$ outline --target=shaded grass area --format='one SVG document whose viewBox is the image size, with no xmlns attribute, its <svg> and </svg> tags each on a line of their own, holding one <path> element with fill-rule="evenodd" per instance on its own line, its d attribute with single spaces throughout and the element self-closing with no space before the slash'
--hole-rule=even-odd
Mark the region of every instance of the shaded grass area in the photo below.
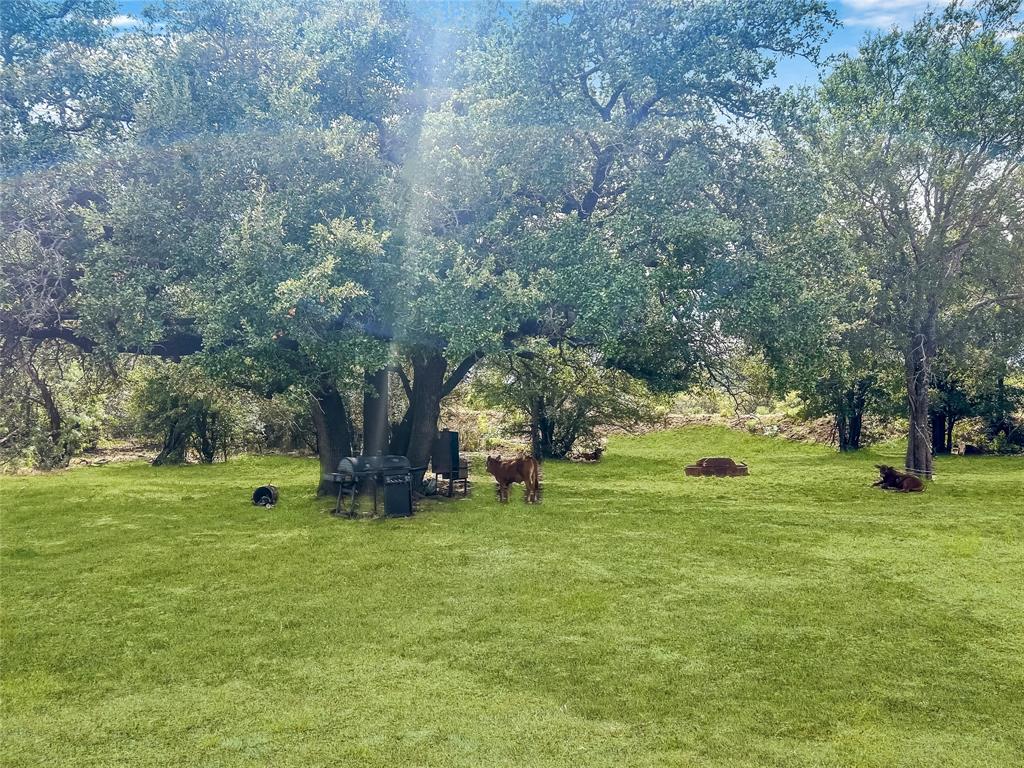
<svg viewBox="0 0 1024 768">
<path fill-rule="evenodd" d="M 839 456 L 828 450 L 709 428 L 695 428 L 614 440 L 600 465 L 545 464 L 543 503 L 499 505 L 477 462 L 474 493 L 468 501 L 426 503 L 415 518 L 374 522 L 333 520 L 310 494 L 318 469 L 312 460 L 246 457 L 223 465 L 160 469 L 138 464 L 85 469 L 44 477 L 3 478 L 3 765 L 273 766 L 1008 766 L 1024 764 L 1024 460 L 981 457 L 939 459 L 937 481 L 923 494 L 889 494 L 870 488 L 878 455 Z M 731 455 L 753 467 L 747 479 L 682 478 L 682 465 L 704 455 Z M 264 481 L 280 486 L 282 502 L 270 511 L 248 505 L 249 492 Z"/>
</svg>

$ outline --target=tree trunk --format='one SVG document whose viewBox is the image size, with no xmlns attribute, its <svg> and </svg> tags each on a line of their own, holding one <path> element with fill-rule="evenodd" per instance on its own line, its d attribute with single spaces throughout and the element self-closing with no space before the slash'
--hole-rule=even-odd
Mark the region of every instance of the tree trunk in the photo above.
<svg viewBox="0 0 1024 768">
<path fill-rule="evenodd" d="M 484 355 L 478 351 L 466 358 L 445 378 L 448 370 L 448 362 L 440 352 L 431 351 L 412 355 L 413 375 L 409 404 L 401 422 L 392 429 L 390 448 L 391 454 L 406 455 L 413 467 L 423 467 L 428 463 L 434 439 L 437 435 L 441 401 L 461 383 L 472 368 Z M 419 486 L 423 471 L 416 473 L 414 488 Z"/>
<path fill-rule="evenodd" d="M 332 384 L 323 384 L 317 392 L 311 393 L 310 400 L 311 414 L 316 433 L 321 476 L 317 491 L 317 496 L 336 495 L 338 491 L 337 484 L 325 479 L 324 474 L 335 472 L 341 459 L 352 454 L 352 435 L 343 397 Z"/>
<path fill-rule="evenodd" d="M 407 455 L 409 447 L 412 419 L 412 404 L 411 400 L 403 416 L 401 422 L 392 426 L 389 447 L 389 453 L 395 455 Z"/>
<path fill-rule="evenodd" d="M 539 461 L 545 458 L 564 458 L 564 454 L 558 455 L 561 453 L 555 444 L 555 422 L 548 414 L 546 408 L 541 411 L 539 426 L 540 430 L 541 446 L 540 455 L 536 457 Z"/>
<path fill-rule="evenodd" d="M 58 406 L 51 390 L 44 379 L 39 375 L 33 365 L 29 364 L 26 369 L 30 378 L 40 395 L 46 412 L 49 428 L 47 437 L 50 444 L 51 455 L 45 459 L 46 469 L 67 467 L 70 461 L 70 451 L 64 439 L 63 420 Z"/>
<path fill-rule="evenodd" d="M 850 430 L 849 419 L 845 413 L 837 413 L 835 416 L 835 421 L 838 449 L 841 452 L 846 452 L 852 450 L 850 443 Z"/>
<path fill-rule="evenodd" d="M 415 489 L 419 487 L 437 435 L 441 402 L 444 395 L 445 377 L 448 365 L 444 356 L 436 352 L 431 352 L 424 355 L 413 356 L 413 370 L 412 397 L 409 407 L 410 415 L 408 444 L 405 454 L 413 468 L 422 468 L 415 472 L 413 479 Z"/>
<path fill-rule="evenodd" d="M 861 439 L 863 423 L 863 405 L 860 409 L 851 414 L 849 421 L 849 446 L 848 450 L 859 450 L 861 447 Z"/>
<path fill-rule="evenodd" d="M 198 449 L 202 463 L 212 464 L 215 459 L 220 435 L 219 416 L 217 411 L 205 407 L 201 410 L 198 420 L 197 435 L 199 439 Z"/>
<path fill-rule="evenodd" d="M 156 457 L 152 460 L 152 464 L 156 466 L 170 464 L 175 465 L 184 463 L 186 458 L 187 445 L 190 429 L 188 425 L 182 423 L 183 419 L 177 419 L 173 423 L 165 436 L 163 447 Z"/>
<path fill-rule="evenodd" d="M 957 420 L 955 416 L 947 416 L 944 453 L 948 454 L 952 452 L 954 427 Z"/>
<path fill-rule="evenodd" d="M 933 454 L 940 454 L 949 452 L 946 441 L 947 427 L 947 417 L 945 413 L 937 411 L 933 411 L 931 415 L 931 422 L 932 448 Z"/>
<path fill-rule="evenodd" d="M 555 443 L 555 422 L 548 414 L 548 404 L 543 396 L 537 396 L 533 401 L 530 411 L 531 418 L 530 433 L 531 456 L 541 462 L 544 458 L 564 458 L 565 453 Z"/>
<path fill-rule="evenodd" d="M 383 454 L 388 445 L 389 419 L 389 373 L 386 368 L 373 372 L 365 372 L 364 377 L 365 388 L 363 399 L 363 454 L 368 455 Z"/>
<path fill-rule="evenodd" d="M 855 383 L 853 387 L 847 390 L 835 415 L 838 448 L 840 452 L 856 451 L 861 448 L 861 440 L 864 412 L 866 407 L 867 393 L 870 384 L 862 380 Z"/>
<path fill-rule="evenodd" d="M 929 421 L 929 387 L 930 365 L 934 344 L 934 319 L 925 323 L 922 331 L 915 335 L 905 352 L 905 371 L 908 402 L 909 421 L 908 442 L 905 463 L 906 469 L 919 476 L 930 479 L 933 475 L 933 460 L 931 448 L 931 437 Z"/>
<path fill-rule="evenodd" d="M 539 396 L 532 400 L 530 411 L 530 438 L 531 456 L 539 461 L 543 456 L 543 441 L 541 424 L 543 408 L 543 397 Z"/>
</svg>

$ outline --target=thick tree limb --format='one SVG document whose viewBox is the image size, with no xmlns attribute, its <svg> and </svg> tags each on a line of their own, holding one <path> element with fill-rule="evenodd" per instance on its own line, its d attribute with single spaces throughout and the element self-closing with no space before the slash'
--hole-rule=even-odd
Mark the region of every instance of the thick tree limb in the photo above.
<svg viewBox="0 0 1024 768">
<path fill-rule="evenodd" d="M 203 338 L 197 334 L 189 332 L 175 332 L 158 341 L 147 344 L 130 344 L 116 346 L 116 352 L 149 355 L 165 358 L 175 358 L 187 356 L 203 350 Z M 12 336 L 40 341 L 45 340 L 60 340 L 71 344 L 87 353 L 93 352 L 99 346 L 95 340 L 80 335 L 72 329 L 65 326 L 51 326 L 47 327 L 24 329 Z"/>
<path fill-rule="evenodd" d="M 463 360 L 449 375 L 442 387 L 442 398 L 450 394 L 465 378 L 475 364 L 485 356 L 484 352 L 478 350 L 468 357 Z"/>
<path fill-rule="evenodd" d="M 984 308 L 995 305 L 1001 305 L 1008 303 L 1024 301 L 1024 293 L 1015 293 L 1013 294 L 1007 294 L 986 299 L 976 303 L 968 311 L 968 316 L 972 316 Z"/>
<path fill-rule="evenodd" d="M 65 123 L 62 128 L 69 133 L 80 133 L 89 130 L 99 120 L 109 120 L 115 122 L 122 122 L 127 123 L 132 121 L 132 115 L 128 114 L 122 114 L 102 112 L 90 114 L 82 118 L 81 122 L 73 126 Z"/>
<path fill-rule="evenodd" d="M 655 105 L 661 100 L 662 96 L 657 89 L 651 96 L 639 104 L 628 116 L 628 124 L 630 128 L 634 128 L 645 120 Z"/>
</svg>

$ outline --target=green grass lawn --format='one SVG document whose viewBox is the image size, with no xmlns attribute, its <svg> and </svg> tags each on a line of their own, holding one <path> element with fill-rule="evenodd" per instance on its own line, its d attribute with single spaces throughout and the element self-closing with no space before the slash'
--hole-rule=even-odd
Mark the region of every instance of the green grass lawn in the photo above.
<svg viewBox="0 0 1024 768">
<path fill-rule="evenodd" d="M 476 487 L 470 500 L 426 504 L 414 518 L 383 521 L 337 521 L 310 495 L 318 471 L 314 460 L 245 457 L 223 465 L 161 468 L 129 464 L 2 480 L 3 766 L 574 766 L 1020 766 L 1024 758 L 1024 459 L 979 457 L 940 459 L 938 480 L 923 494 L 890 494 L 871 488 L 879 455 L 838 456 L 829 450 L 712 429 L 689 429 L 613 441 L 600 465 L 545 464 L 543 504 L 527 507 L 517 485 L 511 505 L 500 506 L 476 462 Z M 683 478 L 686 461 L 719 453 L 751 462 L 752 476 L 738 479 Z M 250 489 L 269 480 L 280 486 L 282 502 L 268 511 L 248 504 Z"/>
</svg>

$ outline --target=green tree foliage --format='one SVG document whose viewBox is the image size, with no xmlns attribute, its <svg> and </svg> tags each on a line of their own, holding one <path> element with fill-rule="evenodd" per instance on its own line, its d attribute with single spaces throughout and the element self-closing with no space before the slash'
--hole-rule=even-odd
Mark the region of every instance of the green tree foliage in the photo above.
<svg viewBox="0 0 1024 768">
<path fill-rule="evenodd" d="M 134 116 L 135 106 L 142 93 L 148 60 L 135 35 L 115 34 L 111 23 L 117 7 L 113 0 L 14 0 L 4 5 L 0 29 L 0 163 L 7 171 L 41 165 L 47 166 L 70 157 L 77 151 L 124 135 Z"/>
<path fill-rule="evenodd" d="M 678 388 L 723 355 L 723 296 L 736 296 L 749 267 L 769 241 L 762 217 L 739 222 L 731 214 L 750 208 L 749 188 L 740 181 L 765 151 L 744 132 L 769 128 L 782 105 L 768 81 L 775 65 L 774 51 L 814 58 L 832 16 L 824 4 L 813 2 L 759 3 L 599 3 L 529 4 L 503 24 L 468 58 L 466 94 L 469 119 L 481 124 L 484 138 L 466 152 L 483 153 L 505 189 L 506 212 L 484 236 L 485 241 L 514 264 L 515 254 L 528 254 L 525 272 L 549 279 L 541 316 L 547 338 L 567 338 L 600 348 L 610 362 L 667 389 Z"/>
<path fill-rule="evenodd" d="M 891 344 L 870 320 L 879 289 L 850 259 L 849 251 L 835 245 L 831 260 L 824 258 L 817 273 L 819 281 L 804 280 L 802 300 L 806 305 L 804 316 L 778 319 L 780 329 L 770 332 L 759 346 L 766 350 L 772 373 L 771 388 L 776 394 L 797 393 L 804 404 L 803 415 L 812 418 L 830 416 L 833 421 L 837 446 L 840 451 L 852 451 L 861 448 L 865 415 L 872 409 L 884 417 L 897 414 L 901 363 Z M 831 224 L 826 211 L 821 211 L 812 226 L 825 229 Z M 791 302 L 782 304 L 783 309 L 792 306 Z"/>
<path fill-rule="evenodd" d="M 13 297 L 3 316 L 6 338 L 60 338 L 88 350 L 137 351 L 174 357 L 202 352 L 206 368 L 224 381 L 273 392 L 295 384 L 309 389 L 312 407 L 323 410 L 324 400 L 334 404 L 328 464 L 351 450 L 339 389 L 350 385 L 361 365 L 381 365 L 379 309 L 386 304 L 373 289 L 396 282 L 381 256 L 386 231 L 374 229 L 378 185 L 384 183 L 375 123 L 317 108 L 316 77 L 318 30 L 344 31 L 358 49 L 334 50 L 340 56 L 390 58 L 360 37 L 373 28 L 384 38 L 395 13 L 376 15 L 373 4 L 346 7 L 333 14 L 309 15 L 264 3 L 231 3 L 212 8 L 205 4 L 173 4 L 154 12 L 165 29 L 153 51 L 156 56 L 150 86 L 132 125 L 138 139 L 59 176 L 89 190 L 88 202 L 74 209 L 83 237 L 54 255 L 37 246 L 36 264 L 66 258 L 67 268 L 38 269 L 12 263 L 10 296 L 43 296 L 46 308 L 24 311 Z M 381 111 L 394 101 L 395 89 L 378 81 L 379 92 L 353 89 L 347 98 L 330 100 L 364 117 L 380 118 L 352 100 L 360 92 Z M 58 241 L 32 219 L 11 223 L 20 240 L 35 244 Z M 30 213 L 55 182 L 46 177 L 16 187 Z M 282 105 L 286 92 L 295 98 Z"/>
<path fill-rule="evenodd" d="M 600 350 L 606 359 L 667 389 L 679 386 L 722 351 L 721 312 L 741 273 L 764 250 L 729 218 L 749 206 L 722 178 L 758 152 L 735 129 L 772 122 L 778 95 L 767 85 L 776 53 L 814 56 L 830 15 L 822 3 L 794 0 L 769 9 L 750 2 L 523 6 L 503 15 L 457 18 L 414 12 L 392 3 L 288 4 L 241 1 L 166 4 L 149 12 L 161 33 L 135 39 L 145 92 L 123 124 L 128 141 L 20 188 L 18 236 L 39 251 L 29 263 L 60 262 L 59 269 L 12 268 L 18 277 L 37 275 L 7 293 L 44 296 L 43 309 L 4 311 L 5 337 L 61 339 L 85 349 L 199 356 L 217 379 L 268 392 L 295 385 L 309 389 L 326 469 L 352 444 L 343 394 L 399 354 L 406 360 L 409 408 L 395 432 L 391 447 L 424 464 L 442 399 L 478 360 L 531 338 L 568 339 Z M 75 238 L 46 236 L 53 225 L 30 216 L 55 189 L 78 195 L 75 206 L 59 205 L 59 223 Z"/>
<path fill-rule="evenodd" d="M 0 160 L 5 175 L 0 208 L 0 365 L 5 386 L 3 396 L 13 406 L 14 392 L 20 399 L 14 410 L 5 409 L 4 453 L 15 460 L 25 458 L 39 466 L 64 467 L 74 452 L 96 441 L 98 365 L 92 365 L 77 352 L 94 350 L 92 344 L 70 347 L 64 341 L 75 334 L 67 324 L 50 333 L 64 312 L 69 319 L 75 317 L 68 298 L 81 274 L 81 257 L 88 243 L 83 224 L 84 209 L 97 199 L 92 191 L 76 184 L 74 158 L 95 153 L 104 143 L 125 137 L 144 83 L 148 61 L 135 36 L 114 34 L 111 21 L 116 5 L 105 0 L 68 0 L 62 3 L 28 0 L 5 4 L 0 25 Z"/>
<path fill-rule="evenodd" d="M 951 317 L 942 325 L 941 334 L 945 342 L 932 370 L 932 386 L 929 402 L 932 431 L 933 453 L 948 453 L 954 447 L 953 434 L 958 422 L 971 418 L 981 419 L 986 440 L 1005 447 L 1024 446 L 1024 420 L 1020 417 L 1024 404 L 1024 393 L 1019 382 L 1021 365 L 1024 360 L 1024 312 L 1015 312 L 1002 307 L 989 305 L 984 310 Z"/>
<path fill-rule="evenodd" d="M 720 374 L 724 361 L 751 347 L 839 415 L 845 398 L 889 360 L 857 311 L 860 285 L 870 290 L 869 321 L 909 355 L 934 303 L 935 328 L 945 328 L 956 313 L 985 318 L 1012 305 L 1020 275 L 1019 45 L 1001 42 L 1013 10 L 991 3 L 931 16 L 911 32 L 878 38 L 836 72 L 827 86 L 813 149 L 828 165 L 827 196 L 795 133 L 807 109 L 770 85 L 779 56 L 815 57 L 835 17 L 820 0 L 523 3 L 498 11 L 476 4 L 453 11 L 381 0 L 350 3 L 168 0 L 149 9 L 147 30 L 113 34 L 106 2 L 17 2 L 3 34 L 5 158 L 23 172 L 3 190 L 0 326 L 4 359 L 22 358 L 39 344 L 68 345 L 107 361 L 124 352 L 186 358 L 218 384 L 259 394 L 306 392 L 324 471 L 353 448 L 352 404 L 363 400 L 366 439 L 425 465 L 444 398 L 484 359 L 554 345 L 668 391 Z M 407 407 L 396 425 L 369 425 L 390 379 L 387 368 L 399 372 Z M 986 118 L 966 125 L 971 109 Z"/>
</svg>

